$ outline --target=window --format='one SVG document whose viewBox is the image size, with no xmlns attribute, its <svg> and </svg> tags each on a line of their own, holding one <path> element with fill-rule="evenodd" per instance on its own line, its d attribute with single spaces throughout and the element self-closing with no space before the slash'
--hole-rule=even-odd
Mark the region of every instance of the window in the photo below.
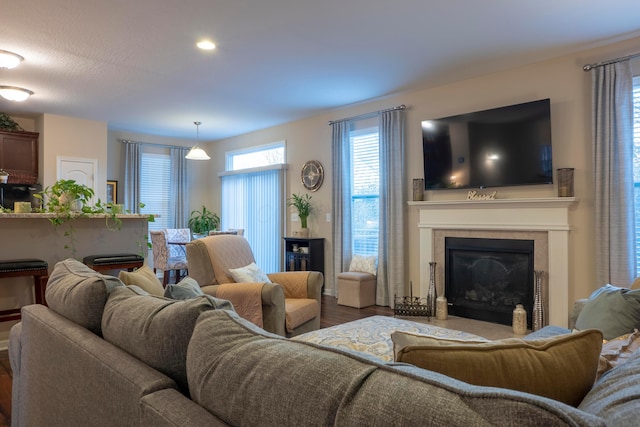
<svg viewBox="0 0 640 427">
<path fill-rule="evenodd" d="M 155 221 L 149 223 L 149 230 L 161 230 L 166 228 L 170 228 L 171 221 L 170 206 L 170 169 L 171 163 L 170 156 L 166 154 L 143 152 L 141 156 L 140 187 L 141 201 L 145 206 L 139 210 L 143 213 L 156 215 Z"/>
<path fill-rule="evenodd" d="M 277 164 L 284 164 L 285 155 L 285 141 L 275 143 L 243 150 L 239 150 L 226 153 L 226 171 L 234 171 Z"/>
<path fill-rule="evenodd" d="M 360 255 L 378 255 L 379 207 L 380 172 L 379 163 L 379 135 L 377 127 L 370 128 L 350 132 L 351 159 L 352 230 L 352 253 Z"/>
<path fill-rule="evenodd" d="M 634 152 L 633 158 L 634 164 L 634 200 L 636 212 L 635 217 L 636 243 L 636 271 L 640 272 L 640 75 L 633 78 L 633 130 Z"/>
<path fill-rule="evenodd" d="M 221 215 L 222 229 L 240 228 L 245 230 L 245 235 L 252 249 L 257 265 L 267 273 L 280 271 L 282 263 L 281 258 L 282 252 L 281 248 L 284 225 L 284 173 L 285 141 L 257 147 L 245 150 L 226 153 L 227 172 L 221 174 L 222 186 L 222 202 Z"/>
</svg>

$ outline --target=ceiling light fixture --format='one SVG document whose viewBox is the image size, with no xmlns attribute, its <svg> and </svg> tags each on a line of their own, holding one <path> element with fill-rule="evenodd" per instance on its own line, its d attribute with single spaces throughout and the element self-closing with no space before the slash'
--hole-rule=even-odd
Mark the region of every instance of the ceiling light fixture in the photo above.
<svg viewBox="0 0 640 427">
<path fill-rule="evenodd" d="M 199 127 L 202 123 L 198 121 L 193 122 L 196 126 L 196 145 L 194 145 L 185 157 L 186 159 L 195 160 L 209 160 L 210 158 L 204 150 L 198 146 L 199 138 Z"/>
<path fill-rule="evenodd" d="M 12 52 L 7 51 L 3 50 L 0 50 L 0 68 L 4 68 L 11 69 L 16 67 L 25 59 L 21 56 Z"/>
<path fill-rule="evenodd" d="M 20 102 L 24 101 L 34 94 L 34 92 L 23 88 L 11 86 L 0 86 L 0 96 L 8 100 L 13 101 Z"/>
<path fill-rule="evenodd" d="M 216 47 L 216 45 L 212 42 L 208 40 L 202 40 L 196 43 L 197 47 L 203 50 L 214 50 Z"/>
</svg>

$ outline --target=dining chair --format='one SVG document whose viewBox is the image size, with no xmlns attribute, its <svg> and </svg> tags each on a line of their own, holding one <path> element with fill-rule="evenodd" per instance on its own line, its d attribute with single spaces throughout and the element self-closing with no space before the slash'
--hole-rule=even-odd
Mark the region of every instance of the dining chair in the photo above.
<svg viewBox="0 0 640 427">
<path fill-rule="evenodd" d="M 163 278 L 162 282 L 165 287 L 169 283 L 171 270 L 175 272 L 175 283 L 179 282 L 181 275 L 181 270 L 188 270 L 188 265 L 185 253 L 179 253 L 180 248 L 172 248 L 177 245 L 169 245 L 168 229 L 156 231 L 150 231 L 152 246 L 154 273 L 158 270 L 163 271 Z"/>
</svg>

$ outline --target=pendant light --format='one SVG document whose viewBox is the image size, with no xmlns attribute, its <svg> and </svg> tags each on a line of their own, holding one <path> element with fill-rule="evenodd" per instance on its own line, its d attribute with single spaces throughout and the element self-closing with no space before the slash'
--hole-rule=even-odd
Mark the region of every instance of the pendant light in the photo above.
<svg viewBox="0 0 640 427">
<path fill-rule="evenodd" d="M 186 159 L 195 160 L 209 160 L 210 158 L 204 150 L 198 146 L 199 138 L 199 125 L 201 125 L 201 121 L 195 121 L 194 123 L 196 126 L 196 145 L 194 145 L 185 157 Z"/>
</svg>

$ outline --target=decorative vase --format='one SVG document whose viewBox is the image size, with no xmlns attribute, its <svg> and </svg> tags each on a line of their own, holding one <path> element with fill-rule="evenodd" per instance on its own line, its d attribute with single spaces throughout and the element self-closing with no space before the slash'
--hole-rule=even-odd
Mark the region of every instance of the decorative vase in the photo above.
<svg viewBox="0 0 640 427">
<path fill-rule="evenodd" d="M 427 310 L 429 318 L 436 315 L 436 297 L 437 299 L 436 290 L 436 281 L 435 277 L 436 273 L 436 262 L 429 262 L 430 274 L 429 285 L 427 295 Z"/>
<path fill-rule="evenodd" d="M 527 332 L 527 312 L 522 304 L 517 304 L 515 309 L 513 311 L 513 318 L 512 325 L 514 334 L 521 335 L 525 335 Z"/>
<path fill-rule="evenodd" d="M 439 320 L 446 320 L 448 316 L 448 303 L 446 297 L 442 296 L 440 296 L 436 298 L 436 318 Z"/>
<path fill-rule="evenodd" d="M 297 237 L 306 238 L 308 238 L 310 233 L 309 228 L 300 228 L 300 229 L 297 233 Z"/>
<path fill-rule="evenodd" d="M 544 272 L 538 270 L 534 270 L 534 297 L 532 319 L 532 328 L 534 332 L 544 327 L 545 323 L 544 306 L 543 302 L 542 287 Z"/>
</svg>

